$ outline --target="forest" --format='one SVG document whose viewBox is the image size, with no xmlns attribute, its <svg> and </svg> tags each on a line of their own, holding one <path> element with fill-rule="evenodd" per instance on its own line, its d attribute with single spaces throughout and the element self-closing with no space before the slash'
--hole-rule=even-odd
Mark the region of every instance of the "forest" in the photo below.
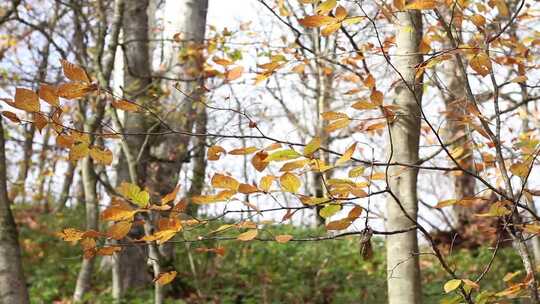
<svg viewBox="0 0 540 304">
<path fill-rule="evenodd" d="M 540 303 L 540 108 L 540 1 L 530 0 L 2 0 L 0 8 L 0 304 L 147 303 L 259 303 L 518 304 Z"/>
</svg>

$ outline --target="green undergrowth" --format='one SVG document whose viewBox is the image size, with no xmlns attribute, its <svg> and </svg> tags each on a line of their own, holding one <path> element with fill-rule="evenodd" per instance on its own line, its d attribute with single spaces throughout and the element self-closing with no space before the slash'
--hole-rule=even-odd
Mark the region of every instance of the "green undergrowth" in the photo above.
<svg viewBox="0 0 540 304">
<path fill-rule="evenodd" d="M 272 242 L 207 241 L 190 243 L 177 242 L 175 267 L 178 272 L 177 282 L 191 292 L 180 299 L 168 298 L 166 303 L 386 303 L 386 273 L 384 243 L 382 238 L 373 238 L 373 256 L 368 260 L 361 258 L 359 237 L 349 237 L 344 239 L 313 242 L 290 242 L 283 244 Z M 31 295 L 31 303 L 67 303 L 73 292 L 81 259 L 80 248 L 60 240 L 53 233 L 67 227 L 83 228 L 84 210 L 68 210 L 61 214 L 47 214 L 35 213 L 19 207 L 16 212 L 20 228 L 20 237 L 23 248 L 24 266 Z M 507 288 L 502 277 L 520 269 L 520 260 L 511 250 L 503 248 L 493 262 L 491 270 L 480 283 L 480 291 L 473 294 L 478 303 L 515 303 L 509 300 L 493 297 L 494 293 Z M 425 248 L 421 258 L 424 303 L 460 303 L 455 294 L 444 294 L 443 286 L 450 278 L 441 268 L 433 255 Z M 460 278 L 474 280 L 491 259 L 492 249 L 487 247 L 474 250 L 459 250 L 446 257 L 451 267 L 456 269 Z M 110 270 L 98 260 L 91 290 L 87 298 L 87 303 L 112 303 Z M 259 233 L 261 237 L 288 233 L 298 239 L 326 234 L 322 229 L 278 225 L 268 226 Z M 152 283 L 143 288 L 128 290 L 124 303 L 152 303 Z M 216 229 L 223 223 L 213 223 L 204 231 L 186 232 L 183 238 L 192 239 Z M 225 251 L 224 257 L 202 249 L 223 247 Z M 149 271 L 147 264 L 140 266 L 140 271 Z M 239 230 L 233 230 L 229 235 L 237 235 Z M 194 269 L 189 262 L 190 255 L 193 261 Z M 175 241 L 181 240 L 181 236 L 176 236 Z"/>
</svg>

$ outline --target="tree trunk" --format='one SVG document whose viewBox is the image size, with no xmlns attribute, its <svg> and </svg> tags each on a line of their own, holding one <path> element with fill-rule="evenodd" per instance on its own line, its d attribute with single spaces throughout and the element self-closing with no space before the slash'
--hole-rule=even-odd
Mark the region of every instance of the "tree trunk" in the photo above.
<svg viewBox="0 0 540 304">
<path fill-rule="evenodd" d="M 68 167 L 66 171 L 64 180 L 62 186 L 61 192 L 54 212 L 61 212 L 65 207 L 67 202 L 70 197 L 70 191 L 72 186 L 75 173 L 76 169 L 76 163 L 72 162 L 68 162 Z"/>
<path fill-rule="evenodd" d="M 396 89 L 395 102 L 403 113 L 394 121 L 389 124 L 390 142 L 390 162 L 398 162 L 408 164 L 417 163 L 418 157 L 420 130 L 420 119 L 421 87 L 415 80 L 415 66 L 422 61 L 422 57 L 419 53 L 419 44 L 422 38 L 422 25 L 421 14 L 417 11 L 397 12 L 398 24 L 398 32 L 396 38 L 397 47 L 395 65 L 403 78 Z M 386 239 L 387 255 L 387 270 L 388 298 L 390 304 L 416 304 L 421 303 L 421 294 L 417 231 L 413 230 L 409 232 L 390 235 Z M 414 225 L 417 218 L 418 207 L 417 196 L 417 169 L 393 166 L 388 169 L 388 186 L 398 200 L 390 197 L 387 202 L 387 219 L 386 226 L 388 231 L 393 231 L 408 228 Z"/>
<path fill-rule="evenodd" d="M 0 302 L 5 303 L 24 304 L 29 303 L 29 298 L 21 260 L 21 253 L 18 240 L 18 234 L 17 229 L 10 207 L 7 188 L 7 169 L 5 147 L 4 130 L 2 124 L 2 119 L 0 119 Z"/>
</svg>

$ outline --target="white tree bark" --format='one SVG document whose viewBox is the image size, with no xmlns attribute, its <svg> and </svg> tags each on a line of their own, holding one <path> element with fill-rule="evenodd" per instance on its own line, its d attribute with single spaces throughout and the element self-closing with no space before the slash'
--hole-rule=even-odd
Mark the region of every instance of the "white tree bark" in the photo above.
<svg viewBox="0 0 540 304">
<path fill-rule="evenodd" d="M 8 197 L 7 184 L 7 175 L 4 134 L 2 123 L 0 117 L 0 303 L 13 304 L 23 304 L 30 303 L 21 261 L 21 254 L 19 245 L 17 228 L 13 218 Z"/>
<path fill-rule="evenodd" d="M 398 30 L 396 38 L 397 48 L 395 59 L 395 65 L 401 76 L 406 83 L 402 82 L 396 87 L 395 102 L 400 108 L 400 114 L 394 122 L 390 123 L 390 162 L 413 164 L 418 160 L 418 149 L 420 133 L 420 117 L 421 87 L 415 80 L 415 65 L 421 62 L 422 56 L 417 52 L 422 36 L 422 24 L 420 12 L 411 10 L 397 13 Z M 413 231 L 388 236 L 386 241 L 387 253 L 387 270 L 388 298 L 390 304 L 416 304 L 421 303 L 421 292 L 417 232 Z M 417 199 L 417 169 L 394 166 L 388 169 L 388 187 L 395 195 L 398 201 L 390 197 L 387 202 L 387 231 L 393 231 L 409 228 L 414 225 L 417 217 L 418 208 Z"/>
</svg>

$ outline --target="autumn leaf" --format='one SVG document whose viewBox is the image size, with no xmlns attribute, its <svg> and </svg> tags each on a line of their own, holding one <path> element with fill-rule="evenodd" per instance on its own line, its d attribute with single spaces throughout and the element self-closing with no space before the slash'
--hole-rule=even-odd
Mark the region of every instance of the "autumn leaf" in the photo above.
<svg viewBox="0 0 540 304">
<path fill-rule="evenodd" d="M 40 98 L 49 104 L 53 106 L 58 107 L 59 105 L 59 98 L 57 94 L 57 88 L 53 86 L 46 84 L 41 84 L 38 92 L 39 98 Z"/>
<path fill-rule="evenodd" d="M 302 155 L 294 150 L 290 149 L 288 150 L 283 150 L 274 152 L 269 155 L 268 156 L 265 160 L 266 162 L 275 161 L 282 161 L 294 159 L 298 158 L 298 157 L 302 156 Z"/>
<path fill-rule="evenodd" d="M 75 99 L 80 98 L 85 96 L 89 93 L 97 90 L 97 86 L 90 84 L 83 83 L 79 82 L 72 82 L 68 83 L 65 83 L 58 86 L 58 90 L 57 92 L 60 97 L 67 99 Z"/>
<path fill-rule="evenodd" d="M 69 242 L 75 242 L 82 239 L 84 234 L 84 232 L 77 229 L 71 228 L 67 228 L 57 233 L 57 236 L 61 238 L 63 240 Z"/>
<path fill-rule="evenodd" d="M 131 221 L 137 211 L 126 206 L 110 206 L 101 212 L 101 219 L 105 221 Z"/>
<path fill-rule="evenodd" d="M 435 2 L 437 1 L 429 0 L 416 0 L 411 3 L 405 6 L 405 9 L 410 10 L 430 10 L 436 8 L 437 3 Z"/>
<path fill-rule="evenodd" d="M 226 152 L 230 155 L 246 155 L 251 154 L 257 151 L 259 149 L 255 147 L 244 147 L 246 148 L 241 148 L 230 150 L 232 151 Z"/>
<path fill-rule="evenodd" d="M 476 72 L 482 76 L 484 76 L 488 75 L 491 71 L 491 62 L 489 56 L 484 52 L 480 52 L 474 56 L 470 61 L 469 63 L 472 69 Z"/>
<path fill-rule="evenodd" d="M 275 238 L 275 240 L 279 243 L 283 244 L 289 242 L 291 239 L 292 241 L 293 236 L 289 235 L 277 235 Z"/>
<path fill-rule="evenodd" d="M 267 176 L 262 177 L 260 183 L 260 188 L 265 192 L 269 192 L 270 188 L 272 184 L 276 178 L 275 176 L 265 175 Z"/>
<path fill-rule="evenodd" d="M 239 186 L 239 182 L 235 179 L 229 176 L 224 175 L 216 173 L 212 178 L 211 181 L 212 186 L 216 188 L 227 189 L 234 191 L 237 191 Z"/>
<path fill-rule="evenodd" d="M 320 137 L 313 137 L 310 142 L 305 146 L 303 154 L 308 157 L 312 155 L 313 153 L 319 149 L 321 145 L 321 141 Z"/>
<path fill-rule="evenodd" d="M 264 151 L 260 151 L 256 153 L 251 160 L 251 162 L 255 169 L 260 172 L 264 171 L 264 169 L 268 166 L 269 162 L 266 159 L 268 155 L 268 153 Z"/>
<path fill-rule="evenodd" d="M 292 193 L 297 193 L 301 185 L 301 182 L 299 178 L 294 174 L 288 172 L 284 174 L 280 177 L 280 181 L 281 187 L 284 191 Z"/>
<path fill-rule="evenodd" d="M 258 230 L 256 229 L 251 229 L 237 236 L 237 240 L 244 241 L 248 241 L 252 240 L 257 237 L 258 233 Z"/>
<path fill-rule="evenodd" d="M 97 255 L 104 256 L 110 256 L 117 252 L 121 251 L 122 248 L 119 246 L 104 246 L 106 247 L 99 248 L 96 253 Z"/>
<path fill-rule="evenodd" d="M 244 69 L 242 66 L 238 66 L 230 70 L 228 70 L 225 74 L 225 79 L 228 81 L 232 81 L 237 79 L 241 77 L 243 73 Z"/>
<path fill-rule="evenodd" d="M 337 160 L 335 165 L 338 166 L 347 162 L 350 160 L 356 149 L 357 143 L 355 143 L 349 147 L 338 160 Z"/>
<path fill-rule="evenodd" d="M 118 99 L 120 100 L 113 99 L 111 102 L 111 106 L 117 109 L 122 110 L 128 112 L 136 112 L 139 110 L 139 106 L 136 104 L 127 100 L 123 99 Z"/>
<path fill-rule="evenodd" d="M 315 15 L 313 16 L 308 16 L 302 19 L 298 20 L 301 25 L 305 27 L 320 27 L 328 25 L 336 22 L 337 20 L 336 18 L 328 16 L 323 16 Z"/>
<path fill-rule="evenodd" d="M 172 201 L 176 198 L 177 195 L 179 190 L 180 190 L 180 184 L 178 184 L 173 190 L 173 191 L 167 194 L 161 198 L 161 204 L 163 205 L 168 203 Z"/>
<path fill-rule="evenodd" d="M 108 149 L 101 149 L 97 147 L 93 147 L 89 150 L 89 154 L 92 159 L 96 162 L 103 165 L 111 165 L 113 160 L 113 152 Z"/>
<path fill-rule="evenodd" d="M 82 68 L 74 64 L 62 59 L 63 60 L 60 60 L 63 70 L 65 77 L 73 81 L 80 82 L 88 84 L 91 82 L 85 70 Z"/>
<path fill-rule="evenodd" d="M 88 155 L 90 150 L 87 143 L 83 142 L 79 142 L 81 143 L 74 144 L 71 148 L 69 154 L 69 159 L 72 161 L 77 161 L 87 156 Z"/>
<path fill-rule="evenodd" d="M 348 228 L 352 223 L 350 220 L 346 219 L 340 219 L 342 220 L 338 220 L 330 222 L 326 225 L 326 229 L 329 230 L 344 230 Z"/>
<path fill-rule="evenodd" d="M 5 117 L 11 121 L 15 123 L 20 123 L 21 121 L 16 114 L 10 111 L 2 111 L 1 114 Z"/>
<path fill-rule="evenodd" d="M 327 15 L 337 4 L 337 0 L 326 0 L 316 7 L 315 12 L 316 14 L 321 15 Z"/>
<path fill-rule="evenodd" d="M 445 283 L 443 288 L 444 288 L 445 293 L 448 293 L 456 289 L 461 285 L 462 281 L 463 280 L 457 279 L 454 279 L 450 280 Z"/>
<path fill-rule="evenodd" d="M 340 211 L 342 207 L 340 205 L 334 204 L 329 204 L 322 208 L 319 212 L 319 214 L 321 217 L 326 219 L 326 218 L 330 217 Z"/>
<path fill-rule="evenodd" d="M 329 124 L 324 128 L 326 132 L 331 132 L 344 128 L 348 126 L 350 122 L 350 120 L 347 116 L 347 118 L 344 118 L 336 120 Z"/>
<path fill-rule="evenodd" d="M 146 191 L 142 191 L 139 186 L 131 183 L 122 182 L 120 186 L 118 187 L 117 191 L 123 196 L 131 201 L 135 204 L 143 208 L 147 207 L 149 203 L 150 197 L 149 193 Z"/>
<path fill-rule="evenodd" d="M 116 240 L 120 240 L 126 236 L 129 232 L 132 226 L 132 222 L 130 221 L 121 221 L 116 223 L 109 227 L 107 231 L 107 235 L 111 238 Z"/>
<path fill-rule="evenodd" d="M 176 278 L 177 274 L 177 272 L 175 271 L 171 271 L 169 272 L 161 273 L 154 279 L 154 283 L 155 282 L 162 286 L 165 285 L 169 284 Z"/>
<path fill-rule="evenodd" d="M 14 103 L 13 105 L 17 108 L 23 110 L 27 112 L 40 112 L 40 107 L 38 94 L 31 90 L 23 88 L 16 88 Z"/>
<path fill-rule="evenodd" d="M 207 159 L 211 161 L 219 160 L 222 154 L 226 153 L 226 150 L 220 146 L 216 145 L 215 145 L 208 148 L 207 155 Z"/>
</svg>

